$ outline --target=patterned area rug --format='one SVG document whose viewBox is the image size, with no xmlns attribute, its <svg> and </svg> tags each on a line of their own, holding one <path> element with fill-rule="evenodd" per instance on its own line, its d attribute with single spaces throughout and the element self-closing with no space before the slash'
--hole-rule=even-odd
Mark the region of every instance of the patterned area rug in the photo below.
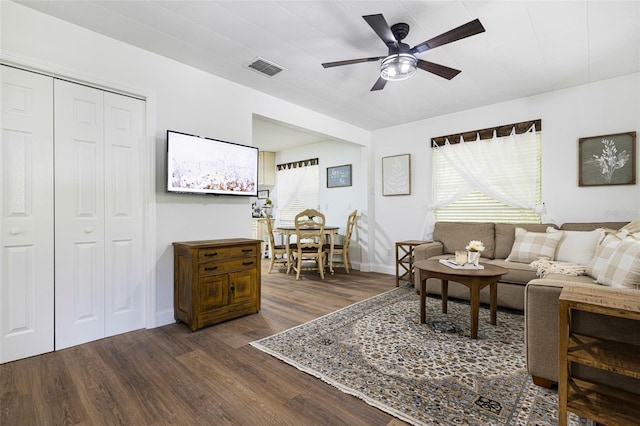
<svg viewBox="0 0 640 426">
<path fill-rule="evenodd" d="M 524 356 L 523 315 L 499 311 L 497 326 L 489 325 L 489 309 L 480 308 L 478 340 L 470 339 L 470 306 L 449 300 L 447 314 L 441 313 L 441 299 L 427 298 L 427 324 L 419 324 L 419 299 L 412 287 L 401 287 L 277 334 L 252 343 L 256 347 L 402 420 L 417 425 L 557 425 L 557 392 L 535 386 L 526 372 Z M 570 424 L 580 424 L 577 417 L 571 417 Z"/>
</svg>

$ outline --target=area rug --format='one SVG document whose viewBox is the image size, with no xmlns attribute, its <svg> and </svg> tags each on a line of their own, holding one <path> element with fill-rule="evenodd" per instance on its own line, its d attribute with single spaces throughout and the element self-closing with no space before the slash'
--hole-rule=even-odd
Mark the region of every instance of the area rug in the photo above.
<svg viewBox="0 0 640 426">
<path fill-rule="evenodd" d="M 415 425 L 557 425 L 557 392 L 534 385 L 526 372 L 524 355 L 523 318 L 521 314 L 499 311 L 497 326 L 489 325 L 489 309 L 480 308 L 478 340 L 470 339 L 470 308 L 468 304 L 448 300 L 448 314 L 441 313 L 441 299 L 427 298 L 427 324 L 419 324 L 419 299 L 412 286 L 404 286 L 355 304 L 296 327 L 251 343 L 255 347 L 364 401 L 398 418 Z M 570 417 L 570 424 L 582 424 L 577 417 Z"/>
</svg>

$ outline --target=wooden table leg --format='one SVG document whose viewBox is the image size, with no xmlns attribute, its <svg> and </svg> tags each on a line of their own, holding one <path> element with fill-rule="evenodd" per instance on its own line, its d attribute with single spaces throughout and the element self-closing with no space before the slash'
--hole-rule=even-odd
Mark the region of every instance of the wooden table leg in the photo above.
<svg viewBox="0 0 640 426">
<path fill-rule="evenodd" d="M 425 325 L 426 321 L 426 280 L 427 278 L 423 276 L 423 272 L 419 269 L 420 289 L 420 323 Z"/>
<path fill-rule="evenodd" d="M 490 283 L 490 325 L 496 325 L 497 313 L 497 282 Z"/>
<path fill-rule="evenodd" d="M 470 299 L 471 321 L 471 338 L 476 339 L 478 330 L 479 306 L 480 295 L 479 297 L 480 290 L 479 285 L 470 285 Z"/>
<path fill-rule="evenodd" d="M 447 312 L 448 292 L 448 280 L 441 279 L 441 285 L 442 305 L 442 312 L 446 314 Z"/>
</svg>

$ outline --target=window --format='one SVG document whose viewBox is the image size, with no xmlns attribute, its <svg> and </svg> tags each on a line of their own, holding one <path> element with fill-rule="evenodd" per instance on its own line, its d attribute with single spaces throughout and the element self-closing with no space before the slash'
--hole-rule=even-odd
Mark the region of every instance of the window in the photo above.
<svg viewBox="0 0 640 426">
<path fill-rule="evenodd" d="M 280 225 L 293 225 L 295 216 L 299 212 L 307 208 L 319 208 L 319 167 L 316 159 L 315 164 L 288 168 L 284 167 L 278 167 L 277 175 L 278 197 L 279 210 L 278 211 L 278 217 Z"/>
<path fill-rule="evenodd" d="M 541 132 L 530 131 L 524 134 L 491 139 L 432 148 L 434 216 L 437 221 L 495 222 L 512 223 L 541 223 L 541 217 L 537 212 L 541 202 Z"/>
</svg>

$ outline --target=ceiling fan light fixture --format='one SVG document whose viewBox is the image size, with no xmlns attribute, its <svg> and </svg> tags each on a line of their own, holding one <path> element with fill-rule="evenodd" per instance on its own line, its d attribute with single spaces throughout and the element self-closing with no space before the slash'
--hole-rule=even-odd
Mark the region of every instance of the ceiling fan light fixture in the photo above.
<svg viewBox="0 0 640 426">
<path fill-rule="evenodd" d="M 401 53 L 388 56 L 382 60 L 381 65 L 380 76 L 384 79 L 390 81 L 398 81 L 405 80 L 411 77 L 416 73 L 417 65 L 417 58 L 411 54 L 405 53 Z"/>
</svg>

